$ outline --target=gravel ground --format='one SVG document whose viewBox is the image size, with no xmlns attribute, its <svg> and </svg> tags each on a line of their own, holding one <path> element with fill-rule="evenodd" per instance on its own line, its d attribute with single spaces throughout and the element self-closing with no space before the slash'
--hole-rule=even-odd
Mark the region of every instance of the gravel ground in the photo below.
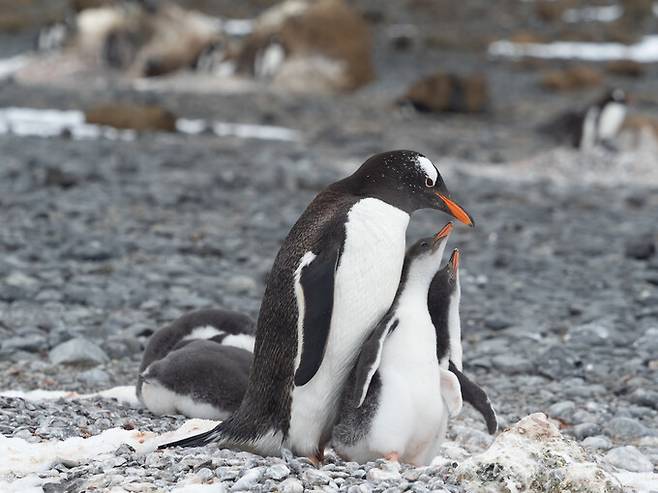
<svg viewBox="0 0 658 493">
<path fill-rule="evenodd" d="M 303 131 L 299 143 L 202 136 L 144 135 L 132 142 L 0 137 L 0 390 L 56 389 L 89 392 L 134 383 L 143 346 L 154 329 L 190 309 L 215 306 L 236 309 L 256 317 L 268 271 L 281 240 L 314 194 L 335 179 L 346 175 L 372 153 L 403 146 L 424 152 L 437 163 L 452 193 L 476 217 L 476 229 L 457 228 L 449 246 L 462 249 L 462 310 L 465 371 L 489 392 L 503 428 L 534 412 L 544 412 L 559 422 L 561 430 L 607 464 L 631 470 L 647 463 L 658 469 L 658 161 L 651 151 L 581 156 L 567 149 L 554 150 L 524 122 L 529 114 L 534 125 L 554 103 L 534 97 L 527 79 L 508 72 L 528 100 L 511 107 L 501 74 L 493 82 L 504 103 L 494 115 L 430 117 L 391 108 L 390 102 L 399 91 L 399 77 L 343 99 L 298 97 L 282 94 L 150 94 L 148 98 L 162 101 L 181 116 L 284 125 Z M 362 466 L 330 457 L 320 470 L 297 458 L 273 459 L 215 449 L 172 450 L 144 455 L 124 446 L 92 464 L 57 463 L 41 474 L 49 483 L 45 491 L 161 491 L 185 482 L 208 483 L 217 477 L 227 489 L 296 492 L 306 489 L 364 491 L 463 491 L 444 466 L 417 469 L 373 462 Z M 0 433 L 32 442 L 92 436 L 113 427 L 159 433 L 175 429 L 185 421 L 183 417 L 160 417 L 107 399 L 34 401 L 2 397 L 0 401 Z M 109 94 L 94 88 L 26 88 L 7 82 L 0 89 L 0 105 L 80 108 Z M 456 461 L 486 448 L 492 441 L 479 417 L 469 407 L 451 424 L 445 456 Z M 448 218 L 425 211 L 412 218 L 410 240 L 437 230 Z M 122 88 L 113 91 L 111 96 L 139 100 L 147 96 Z"/>
</svg>

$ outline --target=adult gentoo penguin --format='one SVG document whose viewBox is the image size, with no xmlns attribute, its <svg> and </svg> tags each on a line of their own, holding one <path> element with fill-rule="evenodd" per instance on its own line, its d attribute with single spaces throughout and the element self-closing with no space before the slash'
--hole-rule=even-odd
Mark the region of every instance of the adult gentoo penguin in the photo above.
<svg viewBox="0 0 658 493">
<path fill-rule="evenodd" d="M 393 304 L 364 344 L 357 363 L 345 387 L 338 420 L 333 432 L 333 447 L 344 459 L 362 463 L 382 457 L 417 465 L 427 465 L 435 455 L 435 451 L 445 436 L 448 418 L 458 413 L 462 404 L 458 380 L 454 374 L 440 366 L 436 351 L 437 335 L 429 311 L 427 302 L 430 285 L 435 274 L 440 268 L 440 263 L 453 223 L 448 223 L 436 236 L 420 240 L 409 249 L 406 256 L 401 279 Z"/>
<path fill-rule="evenodd" d="M 238 312 L 220 309 L 205 309 L 187 313 L 154 333 L 149 340 L 145 349 L 139 369 L 139 374 L 136 389 L 137 396 L 146 406 L 151 408 L 142 398 L 143 375 L 154 362 L 162 359 L 174 350 L 178 349 L 192 340 L 207 339 L 223 345 L 234 346 L 252 352 L 254 343 L 255 322 L 248 316 Z"/>
<path fill-rule="evenodd" d="M 581 110 L 569 111 L 559 116 L 541 127 L 541 131 L 549 135 L 558 141 L 567 141 L 574 147 L 583 150 L 590 150 L 599 145 L 611 147 L 614 139 L 618 134 L 624 121 L 627 111 L 627 98 L 625 92 L 621 89 L 617 88 L 606 92 L 596 101 Z"/>
<path fill-rule="evenodd" d="M 471 217 L 452 200 L 441 176 L 430 160 L 418 152 L 399 150 L 373 155 L 351 176 L 330 185 L 313 200 L 293 227 L 279 250 L 270 274 L 259 314 L 253 364 L 248 389 L 238 411 L 211 431 L 166 445 L 199 446 L 216 440 L 223 446 L 250 450 L 265 455 L 279 455 L 283 446 L 297 454 L 320 460 L 331 434 L 343 385 L 366 338 L 391 305 L 398 287 L 405 253 L 405 234 L 411 213 L 419 209 L 430 208 L 445 211 L 466 224 L 473 225 Z"/>
<path fill-rule="evenodd" d="M 484 417 L 489 433 L 494 434 L 497 430 L 497 420 L 495 411 L 485 391 L 463 374 L 460 315 L 459 311 L 461 292 L 459 277 L 459 265 L 460 253 L 456 248 L 452 253 L 449 262 L 433 277 L 428 294 L 428 307 L 432 322 L 436 331 L 436 347 L 437 357 L 442 367 L 451 371 L 456 375 L 459 381 L 463 401 L 468 402 Z"/>
</svg>

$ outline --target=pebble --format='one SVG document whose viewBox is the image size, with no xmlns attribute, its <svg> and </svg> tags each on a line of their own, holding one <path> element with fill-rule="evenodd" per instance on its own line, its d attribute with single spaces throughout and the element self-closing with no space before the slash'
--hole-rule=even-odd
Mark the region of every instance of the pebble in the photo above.
<svg viewBox="0 0 658 493">
<path fill-rule="evenodd" d="M 598 450 L 609 450 L 612 446 L 612 442 L 606 437 L 602 435 L 598 435 L 596 436 L 589 436 L 582 441 L 582 446 L 589 449 Z"/>
<path fill-rule="evenodd" d="M 547 412 L 549 416 L 560 420 L 567 423 L 571 423 L 573 419 L 573 416 L 576 410 L 576 404 L 572 401 L 560 401 L 550 406 Z"/>
<path fill-rule="evenodd" d="M 608 435 L 616 438 L 625 439 L 635 439 L 652 434 L 652 431 L 635 419 L 624 417 L 615 417 L 608 422 L 605 426 L 605 430 Z"/>
<path fill-rule="evenodd" d="M 265 471 L 265 467 L 256 467 L 251 469 L 250 469 L 240 477 L 236 483 L 231 487 L 231 491 L 241 491 L 250 489 L 259 482 Z"/>
<path fill-rule="evenodd" d="M 583 440 L 584 438 L 594 436 L 600 434 L 601 428 L 598 424 L 594 423 L 581 423 L 573 427 L 571 431 L 575 438 L 579 440 Z"/>
<path fill-rule="evenodd" d="M 523 357 L 510 354 L 506 354 L 504 355 L 499 355 L 492 358 L 492 362 L 495 368 L 507 374 L 515 374 L 532 373 L 534 366 L 530 361 Z"/>
<path fill-rule="evenodd" d="M 80 373 L 78 378 L 82 381 L 94 387 L 98 387 L 99 388 L 106 385 L 110 382 L 111 378 L 109 374 L 105 371 L 98 368 L 93 368 Z"/>
<path fill-rule="evenodd" d="M 276 480 L 280 480 L 286 478 L 290 473 L 290 469 L 284 464 L 275 464 L 268 467 L 265 473 L 265 477 Z"/>
<path fill-rule="evenodd" d="M 658 391 L 647 390 L 638 388 L 630 395 L 630 401 L 636 404 L 658 410 Z"/>
<path fill-rule="evenodd" d="M 653 463 L 634 446 L 624 446 L 611 449 L 604 457 L 604 460 L 608 463 L 618 468 L 633 472 L 653 472 Z"/>
<path fill-rule="evenodd" d="M 650 236 L 645 237 L 635 238 L 627 241 L 625 247 L 625 253 L 626 257 L 638 260 L 646 260 L 651 258 L 656 252 L 656 244 Z"/>
<path fill-rule="evenodd" d="M 288 478 L 282 482 L 279 486 L 279 491 L 282 493 L 304 493 L 304 487 L 301 481 L 296 478 Z"/>
<path fill-rule="evenodd" d="M 109 361 L 107 354 L 98 346 L 89 340 L 82 338 L 74 338 L 57 346 L 50 351 L 49 356 L 52 363 L 57 364 L 92 364 L 96 365 Z"/>
<path fill-rule="evenodd" d="M 245 294 L 252 293 L 256 291 L 258 286 L 255 280 L 249 276 L 243 275 L 235 275 L 230 278 L 226 284 L 225 287 L 228 292 L 235 294 Z"/>
</svg>

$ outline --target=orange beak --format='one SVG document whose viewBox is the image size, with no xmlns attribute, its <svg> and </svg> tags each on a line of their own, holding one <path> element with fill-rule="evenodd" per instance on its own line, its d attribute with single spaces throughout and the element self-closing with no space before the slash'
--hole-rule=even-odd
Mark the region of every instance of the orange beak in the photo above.
<svg viewBox="0 0 658 493">
<path fill-rule="evenodd" d="M 451 232 L 453 228 L 453 224 L 452 222 L 448 222 L 434 237 L 433 241 L 433 245 L 437 244 L 440 240 L 447 237 Z"/>
<path fill-rule="evenodd" d="M 447 208 L 449 213 L 458 220 L 463 223 L 469 226 L 474 226 L 474 222 L 468 213 L 460 206 L 455 202 L 451 200 L 446 196 L 440 193 L 437 193 L 438 197 L 443 201 Z"/>
<path fill-rule="evenodd" d="M 460 253 L 458 249 L 455 249 L 452 254 L 451 257 L 452 268 L 455 273 L 458 270 L 459 264 Z"/>
</svg>

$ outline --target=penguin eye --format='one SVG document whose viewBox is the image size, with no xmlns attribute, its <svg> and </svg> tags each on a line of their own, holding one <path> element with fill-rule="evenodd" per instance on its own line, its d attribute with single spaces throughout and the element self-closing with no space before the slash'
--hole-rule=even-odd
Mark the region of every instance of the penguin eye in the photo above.
<svg viewBox="0 0 658 493">
<path fill-rule="evenodd" d="M 431 178 L 427 177 L 425 181 L 426 186 L 428 187 L 432 187 L 434 186 L 434 182 Z"/>
<path fill-rule="evenodd" d="M 420 246 L 423 247 L 427 247 L 428 245 L 429 244 L 425 241 L 421 242 Z"/>
</svg>

